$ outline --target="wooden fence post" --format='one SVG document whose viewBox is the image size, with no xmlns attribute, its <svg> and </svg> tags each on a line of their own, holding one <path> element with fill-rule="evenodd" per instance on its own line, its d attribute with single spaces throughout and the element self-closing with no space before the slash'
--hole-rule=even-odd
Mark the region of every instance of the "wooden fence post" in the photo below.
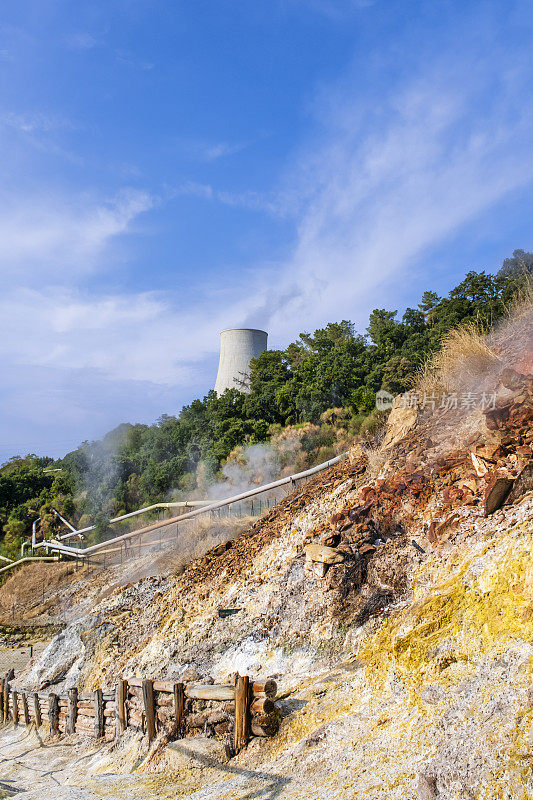
<svg viewBox="0 0 533 800">
<path fill-rule="evenodd" d="M 36 691 L 33 696 L 34 700 L 34 706 L 35 724 L 37 729 L 41 727 L 42 723 L 40 704 L 39 696 Z"/>
<path fill-rule="evenodd" d="M 183 727 L 185 704 L 184 683 L 175 683 L 173 686 L 173 694 L 174 710 L 176 730 L 176 735 L 183 736 Z"/>
<path fill-rule="evenodd" d="M 237 676 L 235 683 L 235 718 L 234 741 L 234 749 L 236 754 L 247 746 L 249 736 L 250 696 L 250 685 L 248 676 Z"/>
<path fill-rule="evenodd" d="M 95 720 L 94 726 L 96 739 L 104 736 L 105 730 L 104 705 L 103 696 L 103 692 L 100 688 L 93 691 Z"/>
<path fill-rule="evenodd" d="M 13 708 L 12 712 L 13 720 L 14 725 L 18 725 L 19 719 L 18 698 L 18 694 L 16 690 L 13 690 L 12 695 L 12 704 Z"/>
<path fill-rule="evenodd" d="M 149 742 L 152 742 L 156 735 L 155 715 L 155 711 L 153 687 L 153 681 L 148 679 L 142 681 L 142 691 L 146 724 L 146 728 L 148 735 Z"/>
<path fill-rule="evenodd" d="M 26 727 L 30 727 L 30 718 L 28 704 L 27 695 L 25 691 L 21 693 L 23 709 L 24 721 Z"/>
<path fill-rule="evenodd" d="M 77 717 L 77 707 L 78 691 L 76 687 L 73 687 L 68 690 L 67 699 L 67 717 L 66 721 L 65 732 L 67 735 L 75 733 L 75 728 Z"/>
<path fill-rule="evenodd" d="M 59 699 L 58 694 L 50 693 L 48 697 L 49 708 L 48 711 L 51 731 L 52 735 L 58 735 L 60 731 L 59 730 Z"/>
<path fill-rule="evenodd" d="M 126 711 L 126 703 L 128 688 L 128 684 L 126 680 L 119 680 L 116 685 L 115 696 L 115 716 L 116 722 L 115 726 L 116 734 L 116 738 L 125 732 L 127 724 Z"/>
<path fill-rule="evenodd" d="M 3 688 L 3 698 L 4 718 L 4 722 L 7 723 L 9 719 L 9 691 L 8 687 L 7 678 L 5 678 Z"/>
</svg>

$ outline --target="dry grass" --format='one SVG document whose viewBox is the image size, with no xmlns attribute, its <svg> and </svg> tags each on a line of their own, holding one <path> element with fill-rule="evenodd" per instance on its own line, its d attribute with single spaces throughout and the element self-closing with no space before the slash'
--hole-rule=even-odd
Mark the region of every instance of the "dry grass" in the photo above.
<svg viewBox="0 0 533 800">
<path fill-rule="evenodd" d="M 368 461 L 367 468 L 367 474 L 370 479 L 376 479 L 387 461 L 389 454 L 379 447 L 372 447 L 367 450 Z"/>
<path fill-rule="evenodd" d="M 14 616 L 18 619 L 29 619 L 45 611 L 49 614 L 60 609 L 60 602 L 58 596 L 58 592 L 70 583 L 75 574 L 75 565 L 71 563 L 55 563 L 37 562 L 33 564 L 26 564 L 15 571 L 0 588 L 0 619 L 10 620 Z"/>
<path fill-rule="evenodd" d="M 443 392 L 462 391 L 473 386 L 477 386 L 501 367 L 501 362 L 495 352 L 489 345 L 482 331 L 474 324 L 468 324 L 449 332 L 443 339 L 441 348 L 423 367 L 415 378 L 414 387 L 421 395 L 438 395 Z"/>
<path fill-rule="evenodd" d="M 520 296 L 519 301 L 513 305 L 512 313 L 488 336 L 488 343 L 506 366 L 512 366 L 521 372 L 528 373 L 533 370 L 533 287 L 529 283 Z"/>
<path fill-rule="evenodd" d="M 148 577 L 181 573 L 186 565 L 195 559 L 201 557 L 210 549 L 237 536 L 241 531 L 249 527 L 258 518 L 244 517 L 227 517 L 215 518 L 206 514 L 179 524 L 179 536 L 171 546 L 160 551 L 156 543 L 140 556 L 114 567 L 114 577 L 100 597 L 108 596 L 119 587 Z"/>
<path fill-rule="evenodd" d="M 251 523 L 256 518 L 242 517 L 212 518 L 200 516 L 191 520 L 183 527 L 176 552 L 174 552 L 165 559 L 165 567 L 170 572 L 178 571 L 189 562 L 202 556 L 212 548 L 235 537 L 243 530 L 249 527 Z M 163 567 L 162 562 L 159 567 Z"/>
</svg>

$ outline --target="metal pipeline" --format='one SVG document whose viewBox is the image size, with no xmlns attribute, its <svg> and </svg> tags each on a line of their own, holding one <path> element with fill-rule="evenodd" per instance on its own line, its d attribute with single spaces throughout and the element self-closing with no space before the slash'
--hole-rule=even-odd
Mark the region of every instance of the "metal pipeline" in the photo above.
<svg viewBox="0 0 533 800">
<path fill-rule="evenodd" d="M 52 508 L 52 510 L 61 521 L 74 532 L 77 533 L 77 529 L 66 519 L 54 508 Z"/>
<path fill-rule="evenodd" d="M 194 501 L 165 502 L 157 503 L 117 517 L 109 520 L 109 524 L 113 524 L 147 512 L 153 510 L 160 508 L 168 508 L 179 507 L 183 508 L 194 507 L 207 506 L 209 501 Z M 62 541 L 71 538 L 76 535 L 86 533 L 95 530 L 95 524 L 81 529 L 76 529 L 56 512 L 62 521 L 71 528 L 71 532 L 58 537 Z"/>
<path fill-rule="evenodd" d="M 207 513 L 222 507 L 290 483 L 294 484 L 298 480 L 318 473 L 339 462 L 347 453 L 342 454 L 310 469 L 281 479 L 220 501 L 215 502 L 179 516 L 139 529 L 91 546 L 81 550 L 53 542 L 43 542 L 40 546 L 46 547 L 47 552 L 50 550 L 83 558 L 116 543 L 126 541 L 145 532 L 172 524 L 182 522 L 202 514 Z M 60 539 L 63 539 L 73 534 L 68 534 Z M 94 525 L 90 529 L 94 529 Z"/>
<path fill-rule="evenodd" d="M 41 520 L 40 516 L 39 518 L 35 519 L 32 524 L 32 534 L 31 545 L 33 551 L 34 547 L 35 549 L 36 543 L 37 525 Z"/>
</svg>

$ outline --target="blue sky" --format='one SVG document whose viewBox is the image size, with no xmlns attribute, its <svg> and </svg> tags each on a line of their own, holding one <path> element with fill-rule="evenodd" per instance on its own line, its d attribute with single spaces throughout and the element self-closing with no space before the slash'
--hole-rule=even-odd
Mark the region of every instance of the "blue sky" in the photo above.
<svg viewBox="0 0 533 800">
<path fill-rule="evenodd" d="M 516 247 L 532 250 L 531 203 L 533 132 L 532 5 L 528 2 L 363 0 L 4 0 L 0 10 L 0 353 L 0 461 L 27 452 L 60 456 L 83 440 L 97 438 L 121 421 L 150 422 L 207 392 L 215 382 L 219 330 L 244 325 L 268 329 L 270 346 L 284 346 L 301 332 L 347 317 L 363 332 L 371 309 L 414 306 L 426 287 L 444 294 L 469 268 L 495 270 Z"/>
</svg>

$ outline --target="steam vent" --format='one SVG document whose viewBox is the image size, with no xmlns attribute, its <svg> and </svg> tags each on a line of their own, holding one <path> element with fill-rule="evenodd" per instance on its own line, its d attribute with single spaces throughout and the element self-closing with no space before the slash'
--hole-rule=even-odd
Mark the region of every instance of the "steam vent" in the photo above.
<svg viewBox="0 0 533 800">
<path fill-rule="evenodd" d="M 235 388 L 244 392 L 249 392 L 249 367 L 251 359 L 260 355 L 267 347 L 267 338 L 268 334 L 264 331 L 256 329 L 238 328 L 221 331 L 220 359 L 215 388 L 216 394 L 221 395 L 227 388 Z"/>
</svg>

